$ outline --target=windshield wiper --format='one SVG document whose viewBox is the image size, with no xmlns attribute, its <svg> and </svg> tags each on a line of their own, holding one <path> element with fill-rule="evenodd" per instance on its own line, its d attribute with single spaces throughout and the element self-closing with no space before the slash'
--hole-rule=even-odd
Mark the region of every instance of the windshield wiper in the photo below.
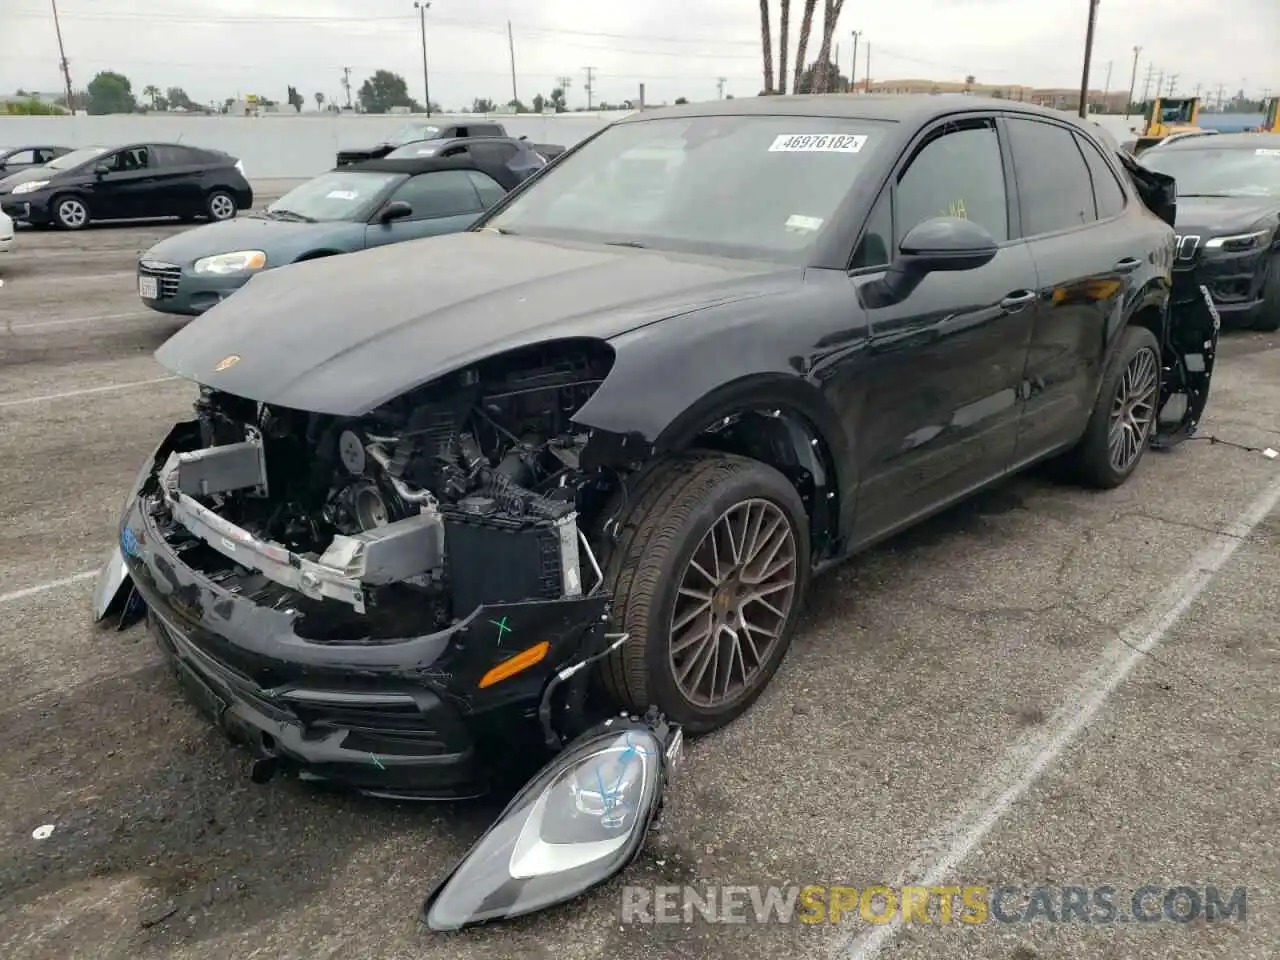
<svg viewBox="0 0 1280 960">
<path fill-rule="evenodd" d="M 1213 193 L 1187 193 L 1179 192 L 1178 197 L 1197 198 L 1230 198 L 1237 195 L 1233 194 Z"/>
<path fill-rule="evenodd" d="M 606 245 L 618 246 L 642 249 L 648 248 L 645 244 L 634 240 L 613 240 L 611 241 L 604 241 Z"/>
<path fill-rule="evenodd" d="M 288 220 L 292 220 L 300 222 L 314 223 L 318 221 L 313 218 L 291 210 L 276 208 L 271 208 L 265 212 L 270 216 Z"/>
</svg>

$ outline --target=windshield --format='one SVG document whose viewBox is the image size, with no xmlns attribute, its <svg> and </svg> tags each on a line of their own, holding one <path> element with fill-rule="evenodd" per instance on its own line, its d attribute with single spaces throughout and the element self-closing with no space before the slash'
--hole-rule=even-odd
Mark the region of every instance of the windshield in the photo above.
<svg viewBox="0 0 1280 960">
<path fill-rule="evenodd" d="M 412 124 L 403 127 L 389 138 L 388 143 L 398 146 L 408 143 L 432 138 L 440 133 L 440 127 L 432 125 Z"/>
<path fill-rule="evenodd" d="M 49 162 L 46 166 L 53 169 L 62 170 L 67 170 L 88 162 L 108 152 L 108 147 L 87 147 L 71 151 Z"/>
<path fill-rule="evenodd" d="M 405 174 L 368 171 L 334 171 L 323 175 L 297 187 L 268 206 L 266 212 L 268 216 L 316 221 L 335 221 L 360 220 L 368 217 L 379 198 L 387 187 L 404 179 Z"/>
<path fill-rule="evenodd" d="M 1203 148 L 1172 150 L 1153 150 L 1143 156 L 1143 163 L 1147 168 L 1176 178 L 1178 196 L 1280 197 L 1280 149 L 1216 149 L 1207 145 Z"/>
<path fill-rule="evenodd" d="M 722 116 L 660 119 L 616 124 L 549 168 L 529 188 L 483 226 L 501 231 L 744 258 L 801 263 L 885 138 L 886 123 L 862 120 L 771 116 Z"/>
</svg>

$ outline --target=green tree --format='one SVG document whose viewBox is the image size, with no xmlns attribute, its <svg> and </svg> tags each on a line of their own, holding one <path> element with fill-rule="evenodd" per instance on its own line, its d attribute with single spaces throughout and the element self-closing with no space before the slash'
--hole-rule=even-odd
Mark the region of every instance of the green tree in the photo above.
<svg viewBox="0 0 1280 960">
<path fill-rule="evenodd" d="M 565 112 L 566 108 L 566 100 L 564 88 L 556 87 L 550 92 L 549 100 L 555 112 L 560 113 Z"/>
<path fill-rule="evenodd" d="M 516 114 L 523 114 L 528 112 L 528 108 L 518 99 L 513 99 L 507 102 L 507 108 Z"/>
<path fill-rule="evenodd" d="M 295 111 L 300 113 L 305 102 L 305 98 L 300 94 L 296 88 L 290 85 L 288 88 L 287 102 L 295 108 Z"/>
<path fill-rule="evenodd" d="M 543 113 L 547 103 L 546 99 L 540 93 L 535 95 L 532 101 L 532 111 L 535 113 Z"/>
<path fill-rule="evenodd" d="M 5 106 L 5 112 L 11 115 L 34 116 L 45 116 L 60 115 L 65 112 L 61 107 L 54 104 L 48 103 L 33 98 L 17 102 L 8 102 Z"/>
<path fill-rule="evenodd" d="M 682 96 L 675 99 L 674 102 L 675 105 L 683 105 L 689 103 L 688 99 Z"/>
<path fill-rule="evenodd" d="M 358 92 L 359 103 L 365 112 L 379 114 L 388 112 L 392 107 L 413 107 L 414 103 L 407 90 L 407 83 L 403 77 L 391 71 L 380 69 L 364 81 Z"/>
<path fill-rule="evenodd" d="M 317 106 L 317 110 L 323 110 L 325 99 L 325 94 L 321 92 L 317 92 L 313 95 Z"/>
<path fill-rule="evenodd" d="M 136 110 L 137 104 L 129 79 L 123 74 L 112 71 L 100 71 L 87 86 L 88 99 L 88 113 L 96 115 L 130 113 Z"/>
<path fill-rule="evenodd" d="M 182 88 L 178 87 L 172 87 L 167 89 L 164 98 L 167 102 L 170 108 L 177 109 L 192 110 L 196 110 L 200 109 L 198 105 L 194 103 Z"/>
<path fill-rule="evenodd" d="M 804 94 L 845 89 L 848 83 L 847 79 L 841 75 L 838 66 L 829 60 L 824 63 L 826 68 L 821 70 L 817 61 L 804 70 L 794 88 L 794 92 L 798 94 Z"/>
<path fill-rule="evenodd" d="M 152 110 L 157 109 L 157 100 L 161 95 L 161 91 L 159 87 L 153 84 L 149 84 L 142 89 L 142 95 L 149 99 Z"/>
<path fill-rule="evenodd" d="M 472 113 L 486 114 L 496 112 L 497 108 L 496 104 L 491 100 L 487 98 L 474 98 L 471 109 Z"/>
</svg>

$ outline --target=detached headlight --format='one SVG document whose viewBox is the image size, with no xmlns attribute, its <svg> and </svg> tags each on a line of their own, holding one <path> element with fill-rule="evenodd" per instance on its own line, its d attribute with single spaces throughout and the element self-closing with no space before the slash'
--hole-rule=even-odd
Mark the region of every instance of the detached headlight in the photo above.
<svg viewBox="0 0 1280 960">
<path fill-rule="evenodd" d="M 45 187 L 49 184 L 49 180 L 39 180 L 35 181 L 29 181 L 19 184 L 13 188 L 12 193 L 13 195 L 30 193 Z"/>
<path fill-rule="evenodd" d="M 1269 245 L 1274 234 L 1274 228 L 1268 228 L 1243 234 L 1215 237 L 1208 240 L 1205 244 L 1205 249 L 1220 249 L 1226 252 L 1246 252 Z"/>
<path fill-rule="evenodd" d="M 426 924 L 433 930 L 448 931 L 487 921 L 524 915 L 575 897 L 619 873 L 637 855 L 661 799 L 668 766 L 663 742 L 653 728 L 642 722 L 618 720 L 585 736 L 562 752 L 525 787 L 459 865 L 425 902 Z"/>
<path fill-rule="evenodd" d="M 196 261 L 193 268 L 195 273 L 200 274 L 227 275 L 245 272 L 253 272 L 264 268 L 267 260 L 265 252 L 256 250 L 225 253 L 202 258 Z"/>
</svg>

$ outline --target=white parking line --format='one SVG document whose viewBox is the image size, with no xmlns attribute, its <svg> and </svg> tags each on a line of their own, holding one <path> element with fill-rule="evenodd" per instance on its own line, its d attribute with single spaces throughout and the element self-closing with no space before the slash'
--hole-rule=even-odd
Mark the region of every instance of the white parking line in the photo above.
<svg viewBox="0 0 1280 960">
<path fill-rule="evenodd" d="M 48 591 L 71 585 L 88 580 L 97 576 L 99 571 L 87 571 L 67 577 L 11 592 L 0 594 L 0 604 L 16 601 Z"/>
<path fill-rule="evenodd" d="M 0 400 L 0 408 L 50 401 L 73 398 L 82 396 L 127 390 L 138 387 L 162 383 L 182 379 L 176 376 L 162 377 L 105 386 L 81 389 L 54 394 L 7 400 Z"/>
<path fill-rule="evenodd" d="M 12 324 L 6 324 L 6 332 L 18 332 L 70 325 L 108 322 L 127 319 L 144 318 L 150 315 L 150 311 L 134 311 L 134 312 L 63 319 L 30 323 Z"/>
<path fill-rule="evenodd" d="M 983 791 L 963 806 L 963 812 L 927 846 L 939 852 L 932 860 L 914 865 L 900 880 L 928 888 L 940 885 L 975 851 L 995 825 L 1039 779 L 1070 744 L 1096 717 L 1110 696 L 1150 651 L 1160 644 L 1177 621 L 1208 586 L 1254 530 L 1280 502 L 1280 481 L 1272 483 L 1239 517 L 1194 557 L 1182 575 L 1168 586 L 1148 615 L 1128 625 L 1106 649 L 1097 667 L 1084 677 L 1040 730 L 1008 752 Z M 897 913 L 890 922 L 859 935 L 840 938 L 831 953 L 847 960 L 873 960 L 888 945 L 903 922 Z"/>
</svg>

